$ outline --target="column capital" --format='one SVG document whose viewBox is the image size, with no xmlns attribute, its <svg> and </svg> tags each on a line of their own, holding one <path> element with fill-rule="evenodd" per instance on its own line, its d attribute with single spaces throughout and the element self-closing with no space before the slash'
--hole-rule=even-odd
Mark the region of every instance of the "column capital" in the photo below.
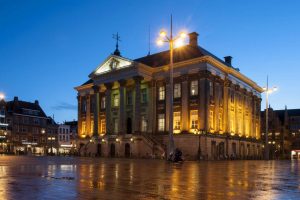
<svg viewBox="0 0 300 200">
<path fill-rule="evenodd" d="M 141 76 L 134 76 L 133 79 L 135 82 L 135 83 L 139 82 L 140 83 L 144 78 Z"/>
<path fill-rule="evenodd" d="M 113 83 L 104 83 L 104 84 L 107 90 L 108 88 L 110 91 L 111 87 L 112 89 Z"/>
<path fill-rule="evenodd" d="M 224 85 L 225 87 L 229 87 L 233 84 L 232 83 L 230 80 L 226 79 L 225 78 Z"/>
<path fill-rule="evenodd" d="M 92 88 L 94 92 L 95 93 L 99 92 L 99 88 L 101 88 L 97 85 L 93 85 Z"/>
<path fill-rule="evenodd" d="M 185 74 L 180 77 L 180 78 L 182 82 L 184 81 L 188 81 L 189 79 L 189 75 L 187 74 Z"/>
<path fill-rule="evenodd" d="M 155 87 L 155 80 L 149 80 L 151 81 L 147 82 L 147 85 L 150 87 Z"/>
<path fill-rule="evenodd" d="M 120 79 L 122 80 L 118 80 L 118 82 L 120 85 L 120 86 L 124 87 L 125 86 L 127 81 L 124 79 Z"/>
</svg>

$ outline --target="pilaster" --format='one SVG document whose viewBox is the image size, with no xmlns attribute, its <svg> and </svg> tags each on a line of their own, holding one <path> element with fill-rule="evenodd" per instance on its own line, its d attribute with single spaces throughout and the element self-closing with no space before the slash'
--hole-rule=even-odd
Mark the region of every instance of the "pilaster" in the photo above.
<svg viewBox="0 0 300 200">
<path fill-rule="evenodd" d="M 120 84 L 119 91 L 120 98 L 119 107 L 119 133 L 124 134 L 125 134 L 126 131 L 125 130 L 126 113 L 125 112 L 125 92 L 126 80 L 119 80 L 119 86 Z"/>
<path fill-rule="evenodd" d="M 140 76 L 136 76 L 135 78 L 134 76 L 135 86 L 135 98 L 134 105 L 135 103 L 134 110 L 134 121 L 133 119 L 134 125 L 134 132 L 136 133 L 140 133 L 141 119 L 140 111 L 141 105 L 141 80 L 144 78 Z"/>
<path fill-rule="evenodd" d="M 112 130 L 111 113 L 111 93 L 112 85 L 114 84 L 110 83 L 106 83 L 105 85 L 106 89 L 105 94 L 105 104 L 106 102 L 105 109 L 105 114 L 106 120 L 105 118 L 106 124 L 106 134 L 112 134 Z"/>
</svg>

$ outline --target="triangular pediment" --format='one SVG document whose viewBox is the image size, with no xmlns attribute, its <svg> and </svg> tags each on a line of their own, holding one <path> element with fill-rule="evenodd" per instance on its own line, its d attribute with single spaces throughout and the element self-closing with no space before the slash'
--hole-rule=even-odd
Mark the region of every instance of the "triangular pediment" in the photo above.
<svg viewBox="0 0 300 200">
<path fill-rule="evenodd" d="M 109 72 L 118 70 L 124 68 L 129 67 L 132 65 L 133 61 L 119 56 L 113 55 L 111 55 L 90 74 L 90 78 L 92 76 L 96 76 L 102 74 L 108 73 Z"/>
</svg>

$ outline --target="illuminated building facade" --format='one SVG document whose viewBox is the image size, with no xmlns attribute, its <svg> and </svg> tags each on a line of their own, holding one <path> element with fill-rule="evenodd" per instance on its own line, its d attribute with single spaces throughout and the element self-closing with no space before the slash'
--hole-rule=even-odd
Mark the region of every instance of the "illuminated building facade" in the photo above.
<svg viewBox="0 0 300 200">
<path fill-rule="evenodd" d="M 292 155 L 292 158 L 300 159 L 300 109 L 287 109 L 287 108 L 280 110 L 274 110 L 269 106 L 269 126 L 268 141 L 269 149 L 269 158 L 274 159 L 282 158 L 289 159 Z M 265 116 L 266 112 L 262 110 L 261 115 L 261 124 L 262 139 L 264 142 L 265 134 Z"/>
<path fill-rule="evenodd" d="M 169 73 L 169 51 L 162 52 L 131 60 L 121 56 L 117 48 L 113 55 L 111 55 L 89 75 L 90 80 L 75 89 L 78 91 L 78 134 L 81 139 L 78 145 L 79 153 L 83 155 L 92 155 L 130 157 L 163 157 L 168 144 L 169 118 L 171 113 L 167 112 L 170 105 L 168 98 L 170 94 Z M 241 73 L 231 65 L 231 56 L 225 57 L 225 61 L 218 58 L 198 45 L 198 34 L 194 32 L 189 34 L 189 44 L 179 48 L 174 49 L 174 105 L 174 136 L 175 146 L 181 149 L 185 159 L 214 159 L 237 158 L 260 158 L 262 150 L 260 127 L 260 105 L 262 88 Z"/>
<path fill-rule="evenodd" d="M 53 150 L 57 148 L 57 125 L 51 117 L 47 117 L 46 115 L 40 106 L 38 101 L 33 102 L 22 101 L 17 98 L 19 97 L 14 97 L 14 100 L 5 102 L 6 114 L 6 122 L 8 125 L 8 130 L 10 130 L 9 140 L 11 145 L 10 152 L 17 154 L 45 154 L 53 152 Z"/>
</svg>

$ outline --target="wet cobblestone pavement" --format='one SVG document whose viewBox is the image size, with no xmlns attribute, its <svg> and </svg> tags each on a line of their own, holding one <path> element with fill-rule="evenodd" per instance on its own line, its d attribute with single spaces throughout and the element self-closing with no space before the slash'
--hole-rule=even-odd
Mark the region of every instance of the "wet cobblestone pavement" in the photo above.
<svg viewBox="0 0 300 200">
<path fill-rule="evenodd" d="M 300 199 L 300 162 L 296 161 L 226 161 L 204 162 L 186 162 L 183 164 L 173 164 L 158 160 L 107 159 L 101 158 L 46 157 L 32 157 L 0 156 L 0 199 L 125 199 L 215 199 L 235 199 L 239 200 L 246 199 L 257 199 L 261 200 L 278 199 Z"/>
</svg>

